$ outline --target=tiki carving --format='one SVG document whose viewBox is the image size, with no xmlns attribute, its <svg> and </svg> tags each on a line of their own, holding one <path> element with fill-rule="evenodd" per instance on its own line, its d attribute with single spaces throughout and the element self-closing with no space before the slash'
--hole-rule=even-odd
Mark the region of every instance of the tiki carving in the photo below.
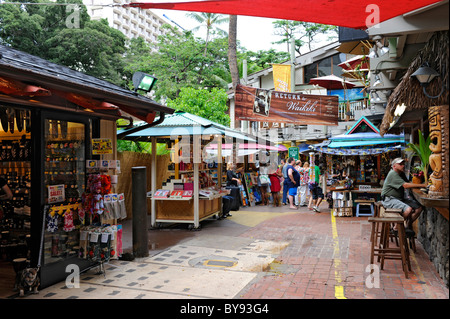
<svg viewBox="0 0 450 319">
<path fill-rule="evenodd" d="M 430 177 L 431 185 L 429 189 L 429 197 L 440 198 L 448 197 L 448 153 L 449 149 L 448 148 L 449 138 L 448 133 L 449 127 L 448 106 L 436 106 L 429 108 L 429 123 L 431 143 L 430 144 L 430 149 L 433 153 L 429 159 L 432 172 Z"/>
</svg>

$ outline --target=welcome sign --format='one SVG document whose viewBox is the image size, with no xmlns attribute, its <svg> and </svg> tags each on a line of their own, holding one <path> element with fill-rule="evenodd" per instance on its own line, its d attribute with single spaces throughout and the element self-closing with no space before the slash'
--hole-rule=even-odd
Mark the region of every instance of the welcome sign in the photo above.
<svg viewBox="0 0 450 319">
<path fill-rule="evenodd" d="M 289 123 L 300 125 L 312 124 L 317 125 L 325 125 L 334 126 L 338 125 L 338 108 L 339 104 L 337 96 L 315 95 L 274 91 L 238 85 L 236 88 L 235 99 L 235 114 L 236 120 L 241 120 L 267 122 Z"/>
</svg>

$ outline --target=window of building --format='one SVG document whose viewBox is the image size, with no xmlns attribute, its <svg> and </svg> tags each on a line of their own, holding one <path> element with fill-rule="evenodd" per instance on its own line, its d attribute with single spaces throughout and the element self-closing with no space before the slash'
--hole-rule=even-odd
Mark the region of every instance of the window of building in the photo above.
<svg viewBox="0 0 450 319">
<path fill-rule="evenodd" d="M 342 68 L 337 65 L 345 60 L 345 54 L 337 54 L 332 56 L 331 56 L 314 63 L 304 66 L 304 83 L 308 83 L 312 78 L 324 76 L 333 74 L 337 76 L 341 76 L 343 72 L 342 73 Z"/>
</svg>

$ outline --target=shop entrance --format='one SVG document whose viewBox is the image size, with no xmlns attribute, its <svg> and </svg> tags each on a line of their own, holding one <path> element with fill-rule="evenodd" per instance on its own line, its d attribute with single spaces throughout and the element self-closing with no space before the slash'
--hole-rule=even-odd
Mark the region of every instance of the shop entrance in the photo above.
<svg viewBox="0 0 450 319">
<path fill-rule="evenodd" d="M 32 159 L 31 122 L 31 111 L 26 109 L 0 106 L 0 183 L 2 187 L 0 191 L 0 228 L 1 232 L 0 243 L 0 298 L 5 298 L 14 294 L 13 289 L 15 281 L 16 271 L 26 266 L 30 259 L 31 211 L 31 163 Z M 12 191 L 12 198 L 6 198 L 5 186 Z"/>
<path fill-rule="evenodd" d="M 0 108 L 0 175 L 2 186 L 6 185 L 12 192 L 12 198 L 6 198 L 4 188 L 0 192 L 0 232 L 0 299 L 16 296 L 18 291 L 13 290 L 16 282 L 16 274 L 24 268 L 40 266 L 40 288 L 45 287 L 64 278 L 66 265 L 75 263 L 82 270 L 93 264 L 79 258 L 80 228 L 82 221 L 77 212 L 86 183 L 86 159 L 89 155 L 92 127 L 98 127 L 96 120 L 68 113 L 45 111 L 37 108 L 33 109 L 22 108 L 18 105 L 2 104 Z M 42 224 L 45 220 L 44 233 Z"/>
</svg>

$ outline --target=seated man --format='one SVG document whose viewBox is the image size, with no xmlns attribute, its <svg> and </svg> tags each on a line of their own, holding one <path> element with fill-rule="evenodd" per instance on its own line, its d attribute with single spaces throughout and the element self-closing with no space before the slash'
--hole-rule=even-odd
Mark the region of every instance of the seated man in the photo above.
<svg viewBox="0 0 450 319">
<path fill-rule="evenodd" d="M 422 210 L 422 206 L 418 202 L 413 199 L 405 199 L 404 194 L 405 189 L 426 187 L 426 184 L 417 184 L 409 183 L 404 172 L 405 164 L 405 160 L 401 158 L 397 158 L 392 161 L 392 169 L 388 174 L 383 185 L 382 192 L 381 191 L 382 205 L 386 208 L 401 209 L 402 211 L 401 215 L 405 218 L 405 227 L 408 229 L 412 229 L 412 224 L 419 216 Z"/>
</svg>

